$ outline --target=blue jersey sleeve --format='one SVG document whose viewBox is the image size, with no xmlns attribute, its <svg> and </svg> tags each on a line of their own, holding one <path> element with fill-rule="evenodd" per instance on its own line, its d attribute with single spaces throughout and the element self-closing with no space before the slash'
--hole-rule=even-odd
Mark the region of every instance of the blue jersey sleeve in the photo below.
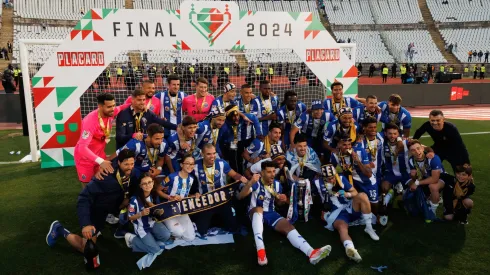
<svg viewBox="0 0 490 275">
<path fill-rule="evenodd" d="M 128 149 L 133 152 L 136 153 L 136 142 L 138 142 L 138 140 L 134 139 L 132 139 L 121 148 L 116 151 L 117 156 L 122 150 L 127 149 Z"/>
<path fill-rule="evenodd" d="M 302 102 L 299 102 L 299 106 L 301 111 L 301 114 L 305 113 L 306 109 L 307 109 L 306 105 Z"/>
<path fill-rule="evenodd" d="M 259 183 L 257 182 L 255 183 L 251 186 L 251 190 L 254 191 L 256 191 L 259 187 Z"/>
<path fill-rule="evenodd" d="M 248 118 L 252 121 L 256 136 L 260 136 L 263 135 L 262 131 L 261 127 L 262 128 L 257 117 L 257 116 L 250 114 L 245 114 L 247 118 Z"/>
<path fill-rule="evenodd" d="M 352 186 L 347 178 L 342 176 L 341 179 L 342 182 L 344 186 L 343 190 L 345 191 L 349 191 L 352 187 Z"/>
<path fill-rule="evenodd" d="M 350 106 L 352 109 L 356 108 L 360 106 L 362 106 L 362 104 L 360 102 L 353 98 L 348 99 L 350 100 Z"/>
<path fill-rule="evenodd" d="M 249 154 L 252 154 L 258 151 L 262 147 L 261 145 L 261 141 L 258 139 L 254 139 L 252 142 L 246 149 Z"/>
<path fill-rule="evenodd" d="M 439 157 L 440 156 L 435 155 L 433 159 L 430 162 L 430 166 L 432 171 L 437 170 L 442 170 L 443 168 L 442 163 Z"/>
<path fill-rule="evenodd" d="M 198 123 L 198 128 L 197 126 L 196 134 L 200 135 L 203 134 L 206 128 L 207 121 L 202 121 Z"/>
<path fill-rule="evenodd" d="M 415 169 L 414 159 L 412 158 L 410 158 L 409 161 L 408 160 L 410 170 L 415 170 L 416 168 Z"/>
<path fill-rule="evenodd" d="M 229 164 L 227 163 L 229 162 L 223 161 L 223 170 L 225 174 L 228 174 L 231 170 L 231 168 Z"/>
<path fill-rule="evenodd" d="M 409 129 L 411 128 L 412 120 L 411 114 L 405 109 L 403 109 L 403 113 L 404 117 L 402 121 L 403 128 Z"/>
</svg>

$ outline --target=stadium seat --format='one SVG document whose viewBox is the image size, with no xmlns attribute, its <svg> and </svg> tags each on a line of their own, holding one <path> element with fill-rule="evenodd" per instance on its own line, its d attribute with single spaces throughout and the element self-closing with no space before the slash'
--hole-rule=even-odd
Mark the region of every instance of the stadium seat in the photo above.
<svg viewBox="0 0 490 275">
<path fill-rule="evenodd" d="M 427 30 L 400 30 L 398 31 L 384 31 L 383 33 L 387 41 L 386 42 L 391 51 L 395 56 L 398 61 L 407 62 L 428 63 L 438 63 L 447 62 L 433 41 L 431 36 Z M 407 55 L 408 45 L 413 42 L 415 47 L 415 52 L 411 61 Z"/>
<path fill-rule="evenodd" d="M 468 58 L 468 52 L 476 50 L 484 53 L 488 50 L 490 50 L 490 28 L 477 28 L 473 29 L 441 29 L 440 31 L 444 39 L 447 44 L 453 44 L 457 43 L 457 48 L 453 48 L 453 52 L 456 57 L 462 62 L 467 62 Z M 478 59 L 473 58 L 472 60 L 475 64 Z M 484 60 L 482 57 L 482 61 Z"/>
<path fill-rule="evenodd" d="M 346 41 L 350 38 L 352 43 L 357 43 L 356 62 L 371 63 L 380 63 L 384 62 L 388 63 L 392 63 L 394 60 L 392 56 L 389 53 L 382 41 L 380 35 L 378 31 L 336 31 L 335 35 L 337 39 L 341 39 Z"/>
<path fill-rule="evenodd" d="M 427 4 L 433 17 L 435 21 L 446 22 L 460 22 L 483 21 L 490 21 L 490 1 L 485 0 L 481 1 L 474 0 L 474 1 L 463 0 L 455 1 L 448 1 L 448 4 L 442 4 L 442 0 L 427 0 Z"/>
<path fill-rule="evenodd" d="M 65 0 L 61 1 L 39 0 L 15 0 L 14 11 L 14 15 L 26 18 L 51 19 L 68 20 L 77 20 L 82 17 L 80 9 L 82 9 L 86 12 L 93 8 L 116 8 L 120 9 L 124 8 L 124 0 Z"/>
</svg>

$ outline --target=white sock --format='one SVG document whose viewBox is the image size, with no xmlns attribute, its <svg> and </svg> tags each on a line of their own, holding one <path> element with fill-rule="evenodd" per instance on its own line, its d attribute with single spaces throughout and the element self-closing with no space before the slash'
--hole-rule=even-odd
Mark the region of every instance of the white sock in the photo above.
<svg viewBox="0 0 490 275">
<path fill-rule="evenodd" d="M 434 214 L 436 213 L 439 203 L 433 203 L 431 200 L 430 203 L 430 207 Z"/>
<path fill-rule="evenodd" d="M 353 242 L 351 240 L 347 240 L 343 242 L 344 248 L 351 248 L 355 249 Z"/>
<path fill-rule="evenodd" d="M 392 195 L 389 193 L 387 193 L 384 198 L 383 203 L 386 207 L 389 203 L 391 199 Z"/>
<path fill-rule="evenodd" d="M 254 213 L 252 219 L 252 227 L 254 234 L 254 238 L 256 245 L 257 250 L 264 249 L 265 247 L 262 234 L 263 234 L 263 217 L 262 213 Z"/>
<path fill-rule="evenodd" d="M 365 214 L 363 212 L 362 216 L 366 226 L 366 229 L 371 229 L 372 231 L 372 215 L 371 213 Z"/>
<path fill-rule="evenodd" d="M 293 246 L 301 250 L 308 258 L 313 250 L 313 249 L 304 238 L 300 235 L 296 229 L 295 229 L 291 231 L 287 234 L 288 241 L 289 240 Z"/>
</svg>

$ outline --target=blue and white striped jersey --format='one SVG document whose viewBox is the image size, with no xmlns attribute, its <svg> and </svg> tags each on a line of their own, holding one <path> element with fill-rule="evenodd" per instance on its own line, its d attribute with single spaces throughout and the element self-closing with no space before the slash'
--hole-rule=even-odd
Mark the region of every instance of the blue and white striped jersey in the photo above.
<svg viewBox="0 0 490 275">
<path fill-rule="evenodd" d="M 150 232 L 155 222 L 149 215 L 147 216 L 142 216 L 136 220 L 132 221 L 134 228 L 134 232 L 141 238 L 145 238 L 146 234 Z M 130 197 L 128 208 L 128 216 L 130 217 L 137 214 L 143 210 L 144 204 L 140 202 L 137 196 Z M 160 203 L 157 196 L 156 202 L 152 200 L 151 195 L 145 199 L 149 202 L 156 204 Z"/>
<path fill-rule="evenodd" d="M 275 211 L 275 207 L 274 202 L 275 202 L 275 198 L 264 186 L 260 180 L 251 186 L 251 196 L 249 208 L 249 211 L 256 207 L 262 207 L 264 212 L 270 212 Z M 274 180 L 272 188 L 276 194 L 282 194 L 282 187 L 279 181 Z"/>
<path fill-rule="evenodd" d="M 147 148 L 145 142 L 135 139 L 131 139 L 126 145 L 116 151 L 117 156 L 123 149 L 129 149 L 135 153 L 135 165 L 134 167 L 142 172 L 148 172 L 152 166 L 154 166 L 159 158 L 163 158 L 167 154 L 168 150 L 167 142 L 163 141 L 158 149 L 152 148 Z M 149 163 L 151 162 L 148 153 L 152 156 L 154 163 Z"/>
<path fill-rule="evenodd" d="M 196 161 L 195 165 L 194 170 L 195 175 L 198 180 L 199 188 L 199 193 L 204 194 L 226 185 L 227 181 L 227 175 L 231 170 L 231 168 L 227 162 L 221 159 L 216 159 L 213 166 L 209 167 L 205 167 L 202 159 Z"/>
<path fill-rule="evenodd" d="M 190 175 L 185 179 L 179 176 L 179 172 L 175 172 L 166 177 L 165 180 L 165 185 L 168 186 L 167 194 L 171 196 L 175 196 L 178 195 L 182 197 L 183 198 L 188 197 L 193 183 L 194 182 L 194 178 Z"/>
</svg>

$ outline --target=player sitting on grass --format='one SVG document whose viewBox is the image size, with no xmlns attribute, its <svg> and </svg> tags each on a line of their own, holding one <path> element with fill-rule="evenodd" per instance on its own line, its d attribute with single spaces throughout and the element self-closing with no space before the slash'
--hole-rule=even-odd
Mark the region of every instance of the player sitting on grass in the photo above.
<svg viewBox="0 0 490 275">
<path fill-rule="evenodd" d="M 322 220 L 327 221 L 327 227 L 330 231 L 334 229 L 338 231 L 348 257 L 359 263 L 362 259 L 358 252 L 355 248 L 351 238 L 348 233 L 349 223 L 361 218 L 365 221 L 366 227 L 364 231 L 375 241 L 380 240 L 372 227 L 371 220 L 371 206 L 368 197 L 365 193 L 358 193 L 354 187 L 349 182 L 346 177 L 338 175 L 334 166 L 330 164 L 322 166 L 322 173 L 323 179 L 318 179 L 315 185 L 319 186 L 323 199 L 329 201 L 330 213 L 322 213 Z"/>
<path fill-rule="evenodd" d="M 167 227 L 162 223 L 157 223 L 149 217 L 150 212 L 149 208 L 159 203 L 159 198 L 157 194 L 153 189 L 154 182 L 151 176 L 143 176 L 140 181 L 138 190 L 135 195 L 131 197 L 130 202 L 128 207 L 129 219 L 133 224 L 135 234 L 126 233 L 125 238 L 126 243 L 129 248 L 132 248 L 133 252 L 141 252 L 153 254 L 157 253 L 162 249 L 163 243 L 169 239 L 171 234 Z"/>
<path fill-rule="evenodd" d="M 261 174 L 254 174 L 251 180 L 249 180 L 237 197 L 242 200 L 252 193 L 250 201 L 249 214 L 252 221 L 252 225 L 258 258 L 258 264 L 262 266 L 268 263 L 265 250 L 262 233 L 264 223 L 278 232 L 286 235 L 291 244 L 302 251 L 309 259 L 310 263 L 315 264 L 330 254 L 331 247 L 328 245 L 318 249 L 313 249 L 291 224 L 276 212 L 274 205 L 276 201 L 283 204 L 288 202 L 287 196 L 281 193 L 281 185 L 278 181 L 274 179 L 276 167 L 272 161 L 265 161 L 261 163 Z"/>
<path fill-rule="evenodd" d="M 462 224 L 468 224 L 467 217 L 473 207 L 473 200 L 469 197 L 475 192 L 475 187 L 472 176 L 472 167 L 468 164 L 455 167 L 455 177 L 448 174 L 444 174 L 444 181 L 446 185 L 443 191 L 444 213 L 444 218 L 447 220 L 454 220 L 458 221 Z"/>
<path fill-rule="evenodd" d="M 60 222 L 56 221 L 52 223 L 46 239 L 48 246 L 54 246 L 58 237 L 63 236 L 74 248 L 83 253 L 87 239 L 91 239 L 96 242 L 96 234 L 101 231 L 104 227 L 106 216 L 110 213 L 118 213 L 121 206 L 126 207 L 128 203 L 124 204 L 125 198 L 129 196 L 129 190 L 138 180 L 131 176 L 134 165 L 134 152 L 126 149 L 120 152 L 117 158 L 117 162 L 113 162 L 112 167 L 114 172 L 105 177 L 102 181 L 93 178 L 78 196 L 77 207 L 77 213 L 82 232 L 83 237 L 73 234 L 62 226 Z"/>
</svg>

